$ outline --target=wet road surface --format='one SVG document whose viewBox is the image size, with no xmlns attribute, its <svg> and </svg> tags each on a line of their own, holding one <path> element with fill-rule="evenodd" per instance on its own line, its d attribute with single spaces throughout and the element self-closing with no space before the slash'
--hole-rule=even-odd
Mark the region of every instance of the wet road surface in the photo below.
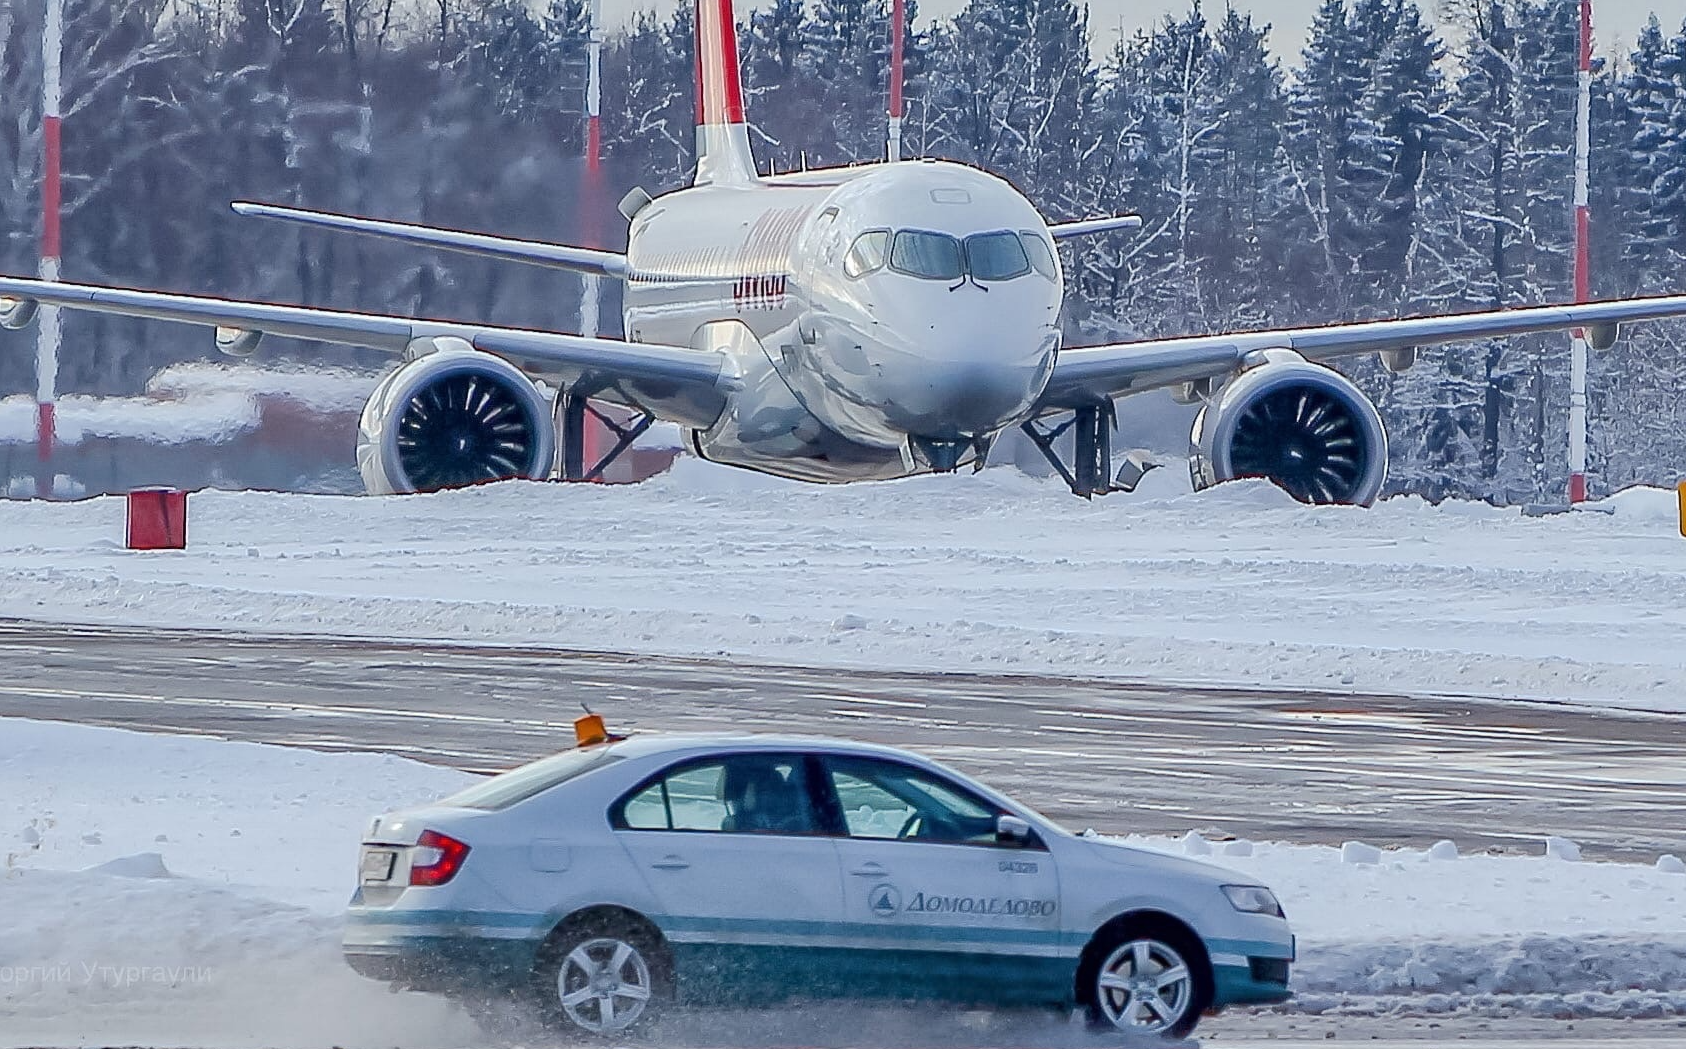
<svg viewBox="0 0 1686 1049">
<path fill-rule="evenodd" d="M 0 714 L 342 750 L 378 750 L 472 770 L 495 770 L 572 745 L 571 722 L 586 702 L 620 730 L 760 730 L 849 736 L 918 749 L 985 779 L 1072 827 L 1113 833 L 1201 831 L 1264 840 L 1425 844 L 1447 836 L 1466 849 L 1491 846 L 1538 853 L 1545 833 L 1572 837 L 1596 856 L 1652 856 L 1686 846 L 1686 718 L 1606 714 L 1544 705 L 1145 685 L 1081 679 L 880 673 L 522 649 L 494 649 L 0 622 Z"/>
</svg>

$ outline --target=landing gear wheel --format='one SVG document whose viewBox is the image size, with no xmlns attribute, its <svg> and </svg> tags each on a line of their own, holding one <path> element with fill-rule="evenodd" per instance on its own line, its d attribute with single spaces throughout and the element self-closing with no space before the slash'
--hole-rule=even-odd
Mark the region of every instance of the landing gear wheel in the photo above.
<svg viewBox="0 0 1686 1049">
<path fill-rule="evenodd" d="M 1094 946 L 1090 959 L 1080 971 L 1080 985 L 1091 1028 L 1141 1036 L 1180 1040 L 1192 1032 L 1211 1000 L 1212 991 L 1201 958 L 1184 933 L 1158 928 L 1129 928 L 1111 933 Z"/>
<path fill-rule="evenodd" d="M 654 938 L 634 924 L 588 922 L 561 929 L 546 945 L 535 968 L 534 990 L 544 1019 L 549 1026 L 599 1037 L 623 1035 L 648 1025 L 670 993 L 671 976 L 664 952 Z"/>
</svg>

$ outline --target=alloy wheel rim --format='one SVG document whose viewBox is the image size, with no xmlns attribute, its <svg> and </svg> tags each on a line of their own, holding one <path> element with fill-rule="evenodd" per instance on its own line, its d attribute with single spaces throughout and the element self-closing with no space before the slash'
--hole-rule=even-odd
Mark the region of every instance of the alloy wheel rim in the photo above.
<svg viewBox="0 0 1686 1049">
<path fill-rule="evenodd" d="M 1193 994 L 1192 972 L 1179 952 L 1164 942 L 1152 939 L 1136 939 L 1121 945 L 1109 955 L 1101 967 L 1097 978 L 1096 999 L 1107 1020 L 1115 1027 L 1142 1033 L 1157 1034 L 1168 1030 L 1183 1018 L 1190 1006 Z"/>
<path fill-rule="evenodd" d="M 634 1024 L 646 1011 L 652 992 L 649 966 L 636 947 L 620 939 L 605 937 L 586 941 L 573 948 L 565 958 L 557 977 L 557 989 L 561 1006 L 571 1021 L 580 1028 L 595 1033 L 620 1031 Z"/>
</svg>

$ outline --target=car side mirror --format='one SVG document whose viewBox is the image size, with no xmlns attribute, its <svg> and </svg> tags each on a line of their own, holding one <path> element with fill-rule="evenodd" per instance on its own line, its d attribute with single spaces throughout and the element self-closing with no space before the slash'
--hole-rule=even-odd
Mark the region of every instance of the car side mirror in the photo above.
<svg viewBox="0 0 1686 1049">
<path fill-rule="evenodd" d="M 1001 845 L 1024 846 L 1032 842 L 1033 834 L 1031 825 L 1023 819 L 1009 814 L 1003 814 L 997 817 L 996 828 L 996 842 Z"/>
</svg>

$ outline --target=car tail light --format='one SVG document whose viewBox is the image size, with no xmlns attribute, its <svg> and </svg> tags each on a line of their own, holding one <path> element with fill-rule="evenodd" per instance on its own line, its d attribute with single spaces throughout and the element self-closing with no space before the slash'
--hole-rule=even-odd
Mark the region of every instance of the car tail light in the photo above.
<svg viewBox="0 0 1686 1049">
<path fill-rule="evenodd" d="M 470 850 L 468 845 L 456 839 L 432 830 L 424 830 L 418 839 L 416 849 L 412 857 L 409 884 L 413 886 L 437 886 L 449 882 L 461 868 Z"/>
</svg>

